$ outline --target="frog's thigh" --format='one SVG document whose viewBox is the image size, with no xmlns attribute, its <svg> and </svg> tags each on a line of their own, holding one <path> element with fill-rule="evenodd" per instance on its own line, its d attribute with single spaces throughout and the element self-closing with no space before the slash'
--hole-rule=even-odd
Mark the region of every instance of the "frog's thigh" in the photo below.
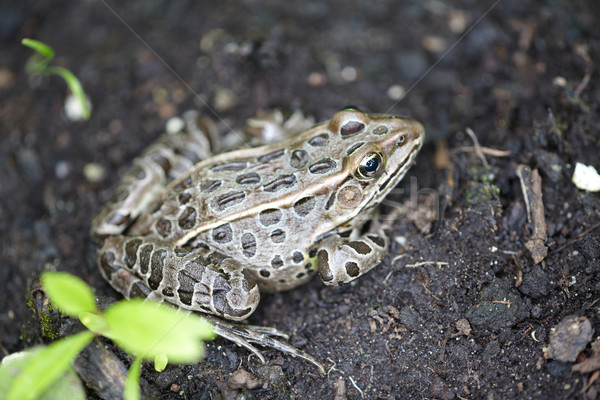
<svg viewBox="0 0 600 400">
<path fill-rule="evenodd" d="M 172 244 L 153 237 L 136 237 L 114 236 L 106 239 L 103 246 L 99 251 L 98 261 L 101 272 L 107 281 L 127 298 L 140 297 L 169 302 L 184 309 L 217 315 L 227 319 L 240 320 L 247 318 L 258 306 L 260 295 L 258 286 L 243 273 L 243 268 L 234 260 L 219 253 L 206 250 L 185 253 L 180 249 L 174 248 Z"/>
<path fill-rule="evenodd" d="M 386 253 L 389 246 L 389 239 L 385 233 L 381 229 L 374 232 L 369 232 L 355 239 L 341 237 L 337 234 L 327 238 L 321 244 L 317 254 L 318 262 L 318 266 L 321 278 L 326 285 L 333 286 L 349 282 L 364 274 L 379 264 Z"/>
<path fill-rule="evenodd" d="M 212 156 L 212 151 L 220 146 L 216 139 L 218 133 L 214 124 L 207 117 L 200 117 L 196 112 L 189 112 L 184 115 L 184 129 L 174 134 L 163 134 L 146 149 L 143 154 L 135 159 L 131 168 L 123 175 L 113 200 L 108 203 L 92 223 L 92 235 L 103 237 L 109 235 L 116 235 L 122 233 L 141 213 L 164 187 L 187 171 L 197 162 Z"/>
</svg>

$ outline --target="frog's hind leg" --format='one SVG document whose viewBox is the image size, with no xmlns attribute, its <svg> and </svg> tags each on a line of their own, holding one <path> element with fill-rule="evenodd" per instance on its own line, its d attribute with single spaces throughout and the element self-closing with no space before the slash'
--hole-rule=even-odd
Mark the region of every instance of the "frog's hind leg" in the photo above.
<svg viewBox="0 0 600 400">
<path fill-rule="evenodd" d="M 184 310 L 200 312 L 213 323 L 215 333 L 249 350 L 264 363 L 265 359 L 261 352 L 250 343 L 256 343 L 308 361 L 316 365 L 323 374 L 325 369 L 317 360 L 308 354 L 284 342 L 275 339 L 270 336 L 280 336 L 288 339 L 286 335 L 272 328 L 233 324 L 222 320 L 216 316 L 238 321 L 247 318 L 257 307 L 260 297 L 259 288 L 244 272 L 237 262 L 219 253 L 199 248 L 190 253 L 154 237 L 136 237 L 114 236 L 106 239 L 103 246 L 99 251 L 98 263 L 103 276 L 113 287 L 127 298 L 139 297 L 161 302 L 166 301 Z"/>
<path fill-rule="evenodd" d="M 196 163 L 211 156 L 213 152 L 220 151 L 219 133 L 215 124 L 207 117 L 201 117 L 197 112 L 189 111 L 184 116 L 184 124 L 182 129 L 174 133 L 166 133 L 161 136 L 145 150 L 143 154 L 134 161 L 133 165 L 123 176 L 114 197 L 92 222 L 92 235 L 98 237 L 120 234 L 136 219 L 162 189 L 171 182 L 187 171 Z"/>
<path fill-rule="evenodd" d="M 152 236 L 140 237 L 112 236 L 105 239 L 104 243 L 98 254 L 99 269 L 104 277 L 113 287 L 127 298 L 140 297 L 167 302 L 187 310 L 213 314 L 232 320 L 243 320 L 253 313 L 258 305 L 260 298 L 259 288 L 253 280 L 249 278 L 239 263 L 217 252 L 198 248 L 190 252 Z"/>
</svg>

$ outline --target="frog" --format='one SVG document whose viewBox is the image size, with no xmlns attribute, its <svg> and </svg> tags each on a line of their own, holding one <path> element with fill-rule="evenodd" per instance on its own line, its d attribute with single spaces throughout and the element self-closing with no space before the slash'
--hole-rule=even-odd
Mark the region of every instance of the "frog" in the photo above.
<svg viewBox="0 0 600 400">
<path fill-rule="evenodd" d="M 378 205 L 406 174 L 423 144 L 425 133 L 423 126 L 415 120 L 390 114 L 363 113 L 352 106 L 336 112 L 330 120 L 300 129 L 287 127 L 282 118 L 250 119 L 246 125 L 252 145 L 223 147 L 222 131 L 213 120 L 195 111 L 186 113 L 178 132 L 162 135 L 133 161 L 133 166 L 125 172 L 113 197 L 93 220 L 91 234 L 102 242 L 97 259 L 101 275 L 126 298 L 140 297 L 167 303 L 184 310 L 203 314 L 212 322 L 216 333 L 251 351 L 264 363 L 266 359 L 252 343 L 273 348 L 311 362 L 324 372 L 322 364 L 310 355 L 286 343 L 286 335 L 273 328 L 238 325 L 256 310 L 262 293 L 287 291 L 303 285 L 317 274 L 327 286 L 346 285 L 380 264 L 390 248 L 389 223 L 378 221 Z"/>
</svg>

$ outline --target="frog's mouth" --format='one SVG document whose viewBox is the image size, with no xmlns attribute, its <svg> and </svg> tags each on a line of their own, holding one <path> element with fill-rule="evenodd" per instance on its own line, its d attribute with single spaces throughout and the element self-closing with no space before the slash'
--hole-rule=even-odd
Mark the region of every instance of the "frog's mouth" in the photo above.
<svg viewBox="0 0 600 400">
<path fill-rule="evenodd" d="M 378 190 L 380 194 L 384 192 L 390 183 L 390 182 L 394 182 L 390 188 L 395 186 L 403 177 L 407 171 L 417 154 L 420 149 L 420 146 L 415 146 L 411 151 L 408 157 L 399 164 L 398 168 L 388 176 L 386 180 L 380 185 Z M 384 174 L 385 177 L 385 171 Z"/>
</svg>

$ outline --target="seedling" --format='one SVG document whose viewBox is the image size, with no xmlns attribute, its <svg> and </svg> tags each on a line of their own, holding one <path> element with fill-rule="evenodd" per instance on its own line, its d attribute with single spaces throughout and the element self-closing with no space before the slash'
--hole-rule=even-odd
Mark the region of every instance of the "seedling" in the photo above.
<svg viewBox="0 0 600 400">
<path fill-rule="evenodd" d="M 25 69 L 28 74 L 49 75 L 58 75 L 64 80 L 71 92 L 80 104 L 82 117 L 87 121 L 90 116 L 90 109 L 86 95 L 80 82 L 76 76 L 70 71 L 63 67 L 49 65 L 54 57 L 54 50 L 49 46 L 42 42 L 35 40 L 26 38 L 20 43 L 36 51 L 26 62 Z"/>
<path fill-rule="evenodd" d="M 7 393 L 7 400 L 39 398 L 46 390 L 69 370 L 74 359 L 97 335 L 105 336 L 135 357 L 126 381 L 124 394 L 126 400 L 140 399 L 139 382 L 141 361 L 155 360 L 155 369 L 162 370 L 168 361 L 179 363 L 192 363 L 201 359 L 204 353 L 203 340 L 211 339 L 215 336 L 211 325 L 204 319 L 193 314 L 179 313 L 173 308 L 151 302 L 145 302 L 139 299 L 121 301 L 109 307 L 103 312 L 98 309 L 91 289 L 80 279 L 70 274 L 59 272 L 45 272 L 42 276 L 42 283 L 50 300 L 65 314 L 78 318 L 89 330 L 57 341 L 37 351 L 29 357 L 16 376 L 3 365 L 0 369 L 0 393 Z"/>
</svg>

